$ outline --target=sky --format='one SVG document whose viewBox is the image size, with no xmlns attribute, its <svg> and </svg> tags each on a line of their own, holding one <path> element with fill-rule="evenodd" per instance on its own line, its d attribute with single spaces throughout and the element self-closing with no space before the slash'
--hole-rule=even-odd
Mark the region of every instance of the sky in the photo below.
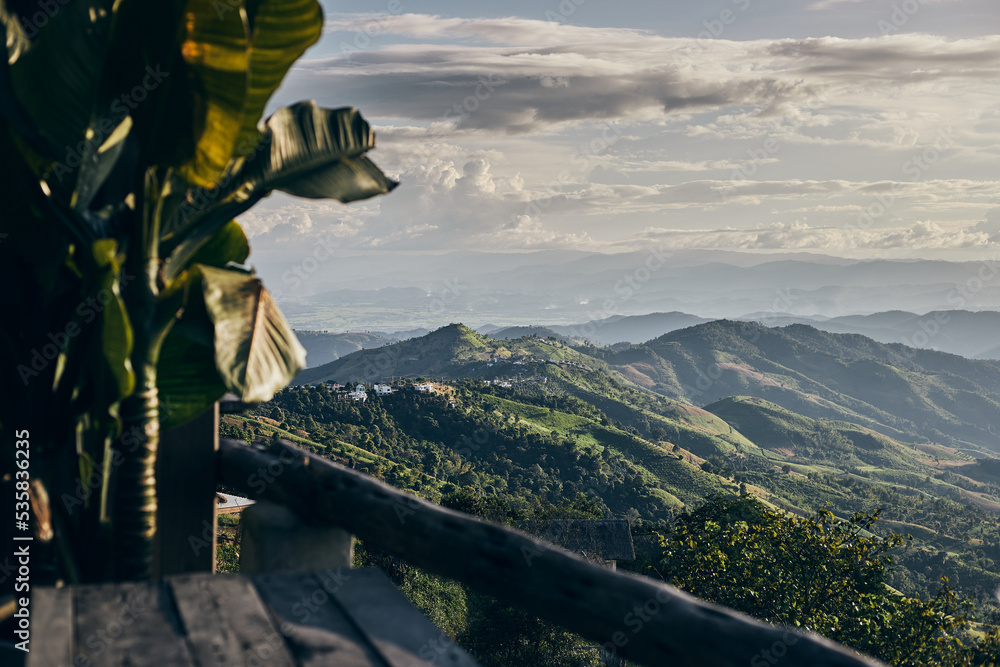
<svg viewBox="0 0 1000 667">
<path fill-rule="evenodd" d="M 503 2 L 423 0 L 323 0 L 326 24 L 323 37 L 296 65 L 272 101 L 272 108 L 310 98 L 327 107 L 355 106 L 374 127 L 379 144 L 370 157 L 401 184 L 391 195 L 351 205 L 273 195 L 241 218 L 259 261 L 291 261 L 310 252 L 320 238 L 348 253 L 575 250 L 615 253 L 649 246 L 775 252 L 815 252 L 847 257 L 977 259 L 996 256 L 1000 248 L 1000 9 L 995 0 L 717 0 L 705 2 L 634 0 L 510 0 Z"/>
</svg>

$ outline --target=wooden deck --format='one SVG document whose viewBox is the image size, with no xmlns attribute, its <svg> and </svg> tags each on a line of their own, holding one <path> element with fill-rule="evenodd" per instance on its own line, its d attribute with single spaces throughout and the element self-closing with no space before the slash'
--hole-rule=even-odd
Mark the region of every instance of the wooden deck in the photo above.
<svg viewBox="0 0 1000 667">
<path fill-rule="evenodd" d="M 191 666 L 326 667 L 476 667 L 476 663 L 405 599 L 380 570 L 344 570 L 256 575 L 181 575 L 151 582 L 110 584 L 40 589 L 33 593 L 31 615 L 39 636 L 28 657 L 27 667 L 63 667 L 74 665 L 145 667 L 154 665 Z"/>
</svg>

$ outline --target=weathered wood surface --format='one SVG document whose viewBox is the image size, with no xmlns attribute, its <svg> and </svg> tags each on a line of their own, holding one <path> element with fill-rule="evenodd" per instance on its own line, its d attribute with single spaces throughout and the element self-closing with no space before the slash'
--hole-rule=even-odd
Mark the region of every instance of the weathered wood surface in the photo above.
<svg viewBox="0 0 1000 667">
<path fill-rule="evenodd" d="M 645 578 L 607 570 L 535 538 L 422 501 L 371 478 L 311 454 L 287 443 L 266 450 L 234 441 L 221 440 L 218 469 L 221 481 L 251 495 L 286 504 L 305 517 L 336 525 L 426 571 L 458 580 L 481 592 L 509 602 L 603 644 L 610 653 L 651 666 L 740 667 L 777 657 L 785 664 L 819 667 L 871 667 L 880 664 L 817 635 L 767 625 L 735 612 L 699 600 L 668 585 Z"/>
<path fill-rule="evenodd" d="M 194 576 L 179 576 L 168 580 L 183 626 L 184 633 L 198 665 L 229 665 L 248 664 L 252 656 L 272 667 L 295 667 L 295 662 L 281 639 L 279 630 L 272 621 L 251 581 L 242 577 L 222 576 L 216 577 Z"/>
<path fill-rule="evenodd" d="M 154 581 L 37 589 L 32 591 L 32 643 L 26 667 L 67 667 L 74 664 L 92 667 L 205 667 L 209 665 L 266 665 L 270 667 L 444 667 L 475 667 L 475 663 L 457 648 L 445 654 L 431 653 L 437 662 L 420 656 L 448 641 L 378 570 L 348 570 L 249 576 L 200 574 L 185 575 Z"/>
<path fill-rule="evenodd" d="M 475 663 L 417 609 L 408 604 L 400 591 L 378 570 L 347 570 L 342 573 L 347 577 L 333 594 L 342 607 L 351 610 L 351 617 L 384 658 L 390 667 L 476 667 Z"/>
<path fill-rule="evenodd" d="M 281 621 L 281 628 L 287 645 L 301 667 L 327 667 L 332 664 L 341 667 L 388 667 L 345 615 L 339 605 L 330 603 L 330 594 L 339 584 L 340 573 L 331 573 L 280 575 L 263 574 L 254 576 L 254 581 L 263 600 Z M 289 586 L 290 577 L 297 578 L 298 583 Z"/>
<path fill-rule="evenodd" d="M 111 667 L 132 667 L 147 664 L 156 656 L 157 664 L 182 665 L 195 665 L 187 644 L 182 636 L 180 622 L 174 609 L 170 591 L 161 581 L 151 582 L 80 586 L 72 588 L 74 619 L 74 664 L 87 664 Z M 39 628 L 39 639 L 46 641 L 45 630 Z M 32 654 L 29 658 L 28 666 L 35 665 Z M 34 591 L 37 597 L 44 591 Z"/>
</svg>

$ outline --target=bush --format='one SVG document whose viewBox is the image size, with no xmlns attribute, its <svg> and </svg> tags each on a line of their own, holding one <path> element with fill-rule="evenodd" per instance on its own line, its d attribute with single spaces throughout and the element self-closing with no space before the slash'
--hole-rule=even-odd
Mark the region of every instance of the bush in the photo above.
<svg viewBox="0 0 1000 667">
<path fill-rule="evenodd" d="M 773 510 L 751 496 L 731 498 L 713 497 L 702 508 L 679 515 L 669 533 L 660 537 L 664 559 L 654 568 L 665 580 L 701 598 L 733 608 L 772 623 L 806 628 L 895 665 L 982 665 L 997 660 L 1000 638 L 996 633 L 977 639 L 972 635 L 967 617 L 972 602 L 961 601 L 946 582 L 934 597 L 924 601 L 897 594 L 884 584 L 893 559 L 890 553 L 906 541 L 894 533 L 883 539 L 869 533 L 880 512 L 857 514 L 843 521 L 824 509 L 809 518 L 788 517 Z"/>
</svg>

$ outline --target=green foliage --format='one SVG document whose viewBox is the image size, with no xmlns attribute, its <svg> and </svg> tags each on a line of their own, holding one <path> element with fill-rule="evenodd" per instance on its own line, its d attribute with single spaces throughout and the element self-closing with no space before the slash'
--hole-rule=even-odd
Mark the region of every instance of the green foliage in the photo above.
<svg viewBox="0 0 1000 667">
<path fill-rule="evenodd" d="M 240 524 L 240 514 L 224 514 L 217 517 L 217 539 L 216 562 L 216 572 L 223 573 L 239 573 L 239 535 L 238 528 Z"/>
<path fill-rule="evenodd" d="M 774 621 L 797 623 L 825 632 L 899 664 L 976 664 L 976 654 L 989 655 L 992 639 L 973 640 L 974 633 L 992 629 L 972 622 L 991 622 L 993 592 L 1000 586 L 1000 532 L 985 495 L 992 487 L 961 475 L 963 468 L 935 471 L 922 447 L 900 442 L 851 423 L 806 417 L 765 399 L 737 397 L 701 409 L 638 390 L 590 357 L 580 368 L 527 363 L 536 380 L 505 388 L 472 379 L 486 370 L 484 358 L 522 355 L 529 340 L 495 342 L 453 325 L 407 347 L 430 374 L 443 367 L 473 375 L 447 384 L 455 408 L 442 397 L 403 392 L 358 403 L 337 400 L 326 387 L 299 387 L 283 391 L 258 413 L 287 421 L 288 429 L 309 431 L 309 443 L 339 458 L 353 448 L 350 465 L 461 511 L 526 528 L 535 520 L 564 517 L 627 517 L 636 536 L 685 524 L 673 518 L 682 502 L 693 508 L 713 494 L 761 494 L 774 506 L 800 515 L 823 510 L 802 526 L 792 516 L 769 509 L 774 533 L 732 526 L 719 518 L 700 546 L 713 555 L 727 538 L 754 545 L 754 549 L 726 549 L 728 576 L 710 555 L 694 563 L 703 569 L 692 585 L 720 584 L 727 603 L 739 604 Z M 574 649 L 562 650 L 554 635 L 533 626 L 531 617 L 467 593 L 465 645 L 492 637 L 475 649 L 481 660 L 498 664 L 533 664 L 549 658 L 524 648 L 535 642 L 571 662 Z M 745 567 L 779 568 L 755 594 L 740 592 Z M 403 356 L 383 349 L 362 352 L 341 367 L 361 369 L 369 360 L 379 370 L 378 355 Z M 618 567 L 648 574 L 647 564 L 665 573 L 664 564 L 647 561 L 637 543 L 638 562 Z M 507 636 L 476 624 L 480 609 L 484 625 L 490 618 L 503 619 Z M 932 450 L 943 459 L 973 460 L 964 454 L 941 446 Z M 768 543 L 786 536 L 792 546 L 771 548 Z M 987 481 L 988 466 L 975 464 L 978 476 Z M 891 531 L 915 536 L 901 545 Z M 969 593 L 979 596 L 975 608 L 964 602 Z M 838 522 L 830 512 L 852 519 Z"/>
<path fill-rule="evenodd" d="M 136 0 L 76 0 L 47 18 L 29 39 L 25 33 L 27 4 L 0 0 L 0 22 L 7 36 L 0 80 L 0 148 L 6 164 L 0 187 L 0 273 L 13 302 L 0 331 L 0 426 L 31 429 L 40 497 L 74 496 L 76 470 L 100 470 L 100 500 L 54 521 L 61 562 L 38 569 L 69 581 L 151 577 L 156 530 L 155 473 L 160 431 L 199 415 L 228 388 L 249 401 L 267 400 L 303 367 L 305 353 L 259 279 L 240 267 L 249 251 L 245 236 L 233 218 L 276 190 L 304 197 L 352 201 L 389 192 L 395 185 L 364 155 L 375 147 L 374 134 L 355 109 L 326 110 L 308 102 L 277 110 L 258 131 L 261 114 L 292 64 L 322 34 L 322 10 L 317 0 L 180 0 L 156 6 Z M 60 512 L 58 504 L 39 513 Z"/>
<path fill-rule="evenodd" d="M 899 534 L 880 538 L 869 532 L 879 515 L 860 513 L 841 521 L 825 510 L 807 518 L 782 515 L 749 496 L 735 498 L 713 498 L 701 508 L 678 515 L 670 532 L 660 538 L 664 557 L 655 569 L 665 580 L 704 599 L 733 608 L 769 622 L 809 629 L 895 665 L 972 665 L 971 659 L 996 648 L 996 636 L 978 641 L 968 632 L 970 624 L 963 613 L 969 608 L 946 583 L 930 600 L 911 599 L 893 592 L 885 585 L 893 551 L 906 542 Z"/>
<path fill-rule="evenodd" d="M 597 667 L 603 663 L 597 650 L 585 647 L 592 644 L 575 635 L 564 630 L 553 624 L 534 617 L 530 612 L 510 606 L 480 595 L 471 595 L 470 600 L 470 616 L 467 630 L 458 640 L 483 667 L 510 667 L 524 665 L 537 665 L 543 667 Z"/>
</svg>

